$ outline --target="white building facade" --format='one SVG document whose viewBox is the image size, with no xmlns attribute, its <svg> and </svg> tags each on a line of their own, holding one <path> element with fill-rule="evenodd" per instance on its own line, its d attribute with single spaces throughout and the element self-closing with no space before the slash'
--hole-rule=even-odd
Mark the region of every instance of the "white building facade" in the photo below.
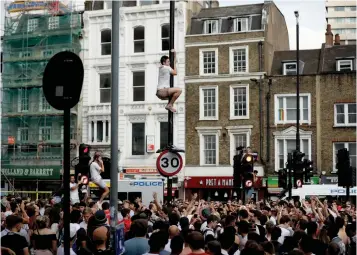
<svg viewBox="0 0 357 255">
<path fill-rule="evenodd" d="M 156 178 L 160 176 L 156 170 L 157 150 L 167 145 L 168 131 L 168 113 L 165 109 L 167 102 L 159 100 L 156 96 L 159 63 L 161 56 L 169 54 L 169 1 L 148 5 L 140 4 L 140 0 L 136 7 L 120 7 L 120 36 L 119 101 L 119 146 L 118 150 L 119 156 L 118 169 L 123 172 L 124 177 L 132 178 L 139 177 Z M 85 74 L 82 95 L 82 113 L 81 117 L 82 125 L 82 142 L 91 145 L 92 151 L 102 151 L 104 156 L 110 157 L 111 125 L 110 97 L 111 93 L 111 42 L 112 14 L 111 5 L 108 1 L 101 10 L 85 11 L 84 16 L 84 34 L 83 43 Z M 183 92 L 175 105 L 177 111 L 174 115 L 174 144 L 181 148 L 185 148 L 185 95 L 184 91 L 185 61 L 186 8 L 187 2 L 177 2 L 175 20 L 175 49 L 177 53 L 177 70 L 178 74 L 174 79 L 174 86 L 181 88 Z"/>
<path fill-rule="evenodd" d="M 356 44 L 356 30 L 357 32 L 356 25 L 356 0 L 326 0 L 325 4 L 326 8 L 326 20 L 328 24 L 331 24 L 333 34 L 339 34 L 340 38 L 341 44 Z"/>
</svg>

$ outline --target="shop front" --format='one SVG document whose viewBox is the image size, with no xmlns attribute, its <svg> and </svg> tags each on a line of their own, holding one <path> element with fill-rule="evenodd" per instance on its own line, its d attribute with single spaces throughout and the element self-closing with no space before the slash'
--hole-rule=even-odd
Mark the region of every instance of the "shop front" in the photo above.
<svg viewBox="0 0 357 255">
<path fill-rule="evenodd" d="M 2 190 L 2 193 L 12 194 L 23 197 L 28 196 L 34 199 L 49 197 L 52 193 L 60 188 L 61 184 L 60 171 L 61 173 L 62 166 L 58 165 L 25 165 L 27 166 L 19 165 L 2 165 L 1 170 L 1 180 L 8 184 L 8 191 Z"/>
<path fill-rule="evenodd" d="M 233 176 L 222 176 L 216 177 L 198 176 L 193 177 L 185 177 L 184 185 L 186 193 L 186 196 L 189 200 L 195 192 L 198 194 L 199 199 L 211 200 L 216 201 L 226 201 L 234 199 L 240 199 L 241 195 L 239 189 L 238 191 L 234 189 Z M 263 199 L 266 189 L 262 185 L 262 181 L 259 181 L 259 184 L 254 186 L 254 191 L 252 197 L 253 199 L 258 200 Z M 259 177 L 259 180 L 263 179 Z"/>
</svg>

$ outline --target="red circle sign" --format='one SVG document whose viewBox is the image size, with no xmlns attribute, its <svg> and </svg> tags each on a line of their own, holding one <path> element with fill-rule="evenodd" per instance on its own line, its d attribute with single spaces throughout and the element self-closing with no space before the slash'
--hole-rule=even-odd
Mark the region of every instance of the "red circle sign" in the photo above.
<svg viewBox="0 0 357 255">
<path fill-rule="evenodd" d="M 246 188 L 247 187 L 251 187 L 252 185 L 252 181 L 251 180 L 247 180 L 245 183 Z"/>
<path fill-rule="evenodd" d="M 163 176 L 168 177 L 173 176 L 179 173 L 181 170 L 183 166 L 183 160 L 180 154 L 176 152 L 171 152 L 168 150 L 164 150 L 166 151 L 162 151 L 157 159 L 156 164 L 157 169 L 160 173 Z"/>
<path fill-rule="evenodd" d="M 298 187 L 302 187 L 302 183 L 301 180 L 297 180 L 296 183 L 296 184 Z"/>
<path fill-rule="evenodd" d="M 89 181 L 87 176 L 82 176 L 81 179 L 82 184 L 87 185 Z"/>
</svg>

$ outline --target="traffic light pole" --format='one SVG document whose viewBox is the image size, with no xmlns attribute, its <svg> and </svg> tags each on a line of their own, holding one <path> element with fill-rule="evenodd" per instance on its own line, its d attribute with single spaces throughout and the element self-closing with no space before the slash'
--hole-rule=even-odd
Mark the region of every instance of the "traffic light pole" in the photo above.
<svg viewBox="0 0 357 255">
<path fill-rule="evenodd" d="M 299 69 L 300 65 L 299 60 L 299 18 L 298 20 L 299 15 L 298 12 L 295 12 L 296 20 L 297 21 L 296 26 L 296 108 L 297 106 L 296 113 L 296 119 L 297 117 L 296 124 L 296 150 L 299 151 L 300 151 L 300 134 L 299 130 L 300 120 L 300 103 L 299 88 L 300 84 L 299 79 Z"/>
<path fill-rule="evenodd" d="M 64 133 L 63 156 L 63 180 L 64 198 L 63 213 L 64 235 L 64 255 L 70 255 L 70 183 L 70 127 L 70 108 L 64 109 Z"/>
<path fill-rule="evenodd" d="M 170 50 L 174 49 L 174 41 L 175 13 L 175 0 L 171 0 L 173 1 L 170 1 L 170 30 L 169 34 L 170 38 L 169 44 L 170 51 L 169 55 L 171 66 L 174 70 L 175 61 L 174 56 L 175 54 Z M 170 148 L 173 144 L 173 112 L 169 111 L 168 112 L 168 145 Z M 172 178 L 167 177 L 167 200 L 169 204 L 172 200 Z M 170 88 L 174 88 L 174 78 L 172 74 L 170 77 Z"/>
<path fill-rule="evenodd" d="M 288 194 L 289 200 L 291 199 L 292 195 L 292 154 L 290 153 L 288 153 Z"/>
<path fill-rule="evenodd" d="M 119 40 L 120 18 L 119 14 L 121 1 L 113 1 L 112 6 L 112 45 L 111 52 L 112 54 L 111 59 L 112 63 L 111 74 L 112 81 L 111 96 L 111 158 L 110 177 L 111 181 L 110 194 L 110 233 L 111 247 L 116 255 L 117 244 L 115 243 L 120 241 L 116 239 L 117 209 L 118 203 L 118 118 L 119 96 L 119 88 L 118 90 L 119 82 Z"/>
</svg>

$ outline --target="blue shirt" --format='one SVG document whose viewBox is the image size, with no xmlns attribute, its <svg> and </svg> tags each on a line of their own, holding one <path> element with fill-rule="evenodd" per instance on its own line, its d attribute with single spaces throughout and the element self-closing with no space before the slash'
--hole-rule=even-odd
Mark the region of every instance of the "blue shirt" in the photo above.
<svg viewBox="0 0 357 255">
<path fill-rule="evenodd" d="M 124 242 L 124 246 L 125 250 L 124 255 L 140 255 L 144 254 L 148 252 L 150 248 L 148 243 L 148 239 L 144 238 L 139 238 L 135 237 Z"/>
</svg>

